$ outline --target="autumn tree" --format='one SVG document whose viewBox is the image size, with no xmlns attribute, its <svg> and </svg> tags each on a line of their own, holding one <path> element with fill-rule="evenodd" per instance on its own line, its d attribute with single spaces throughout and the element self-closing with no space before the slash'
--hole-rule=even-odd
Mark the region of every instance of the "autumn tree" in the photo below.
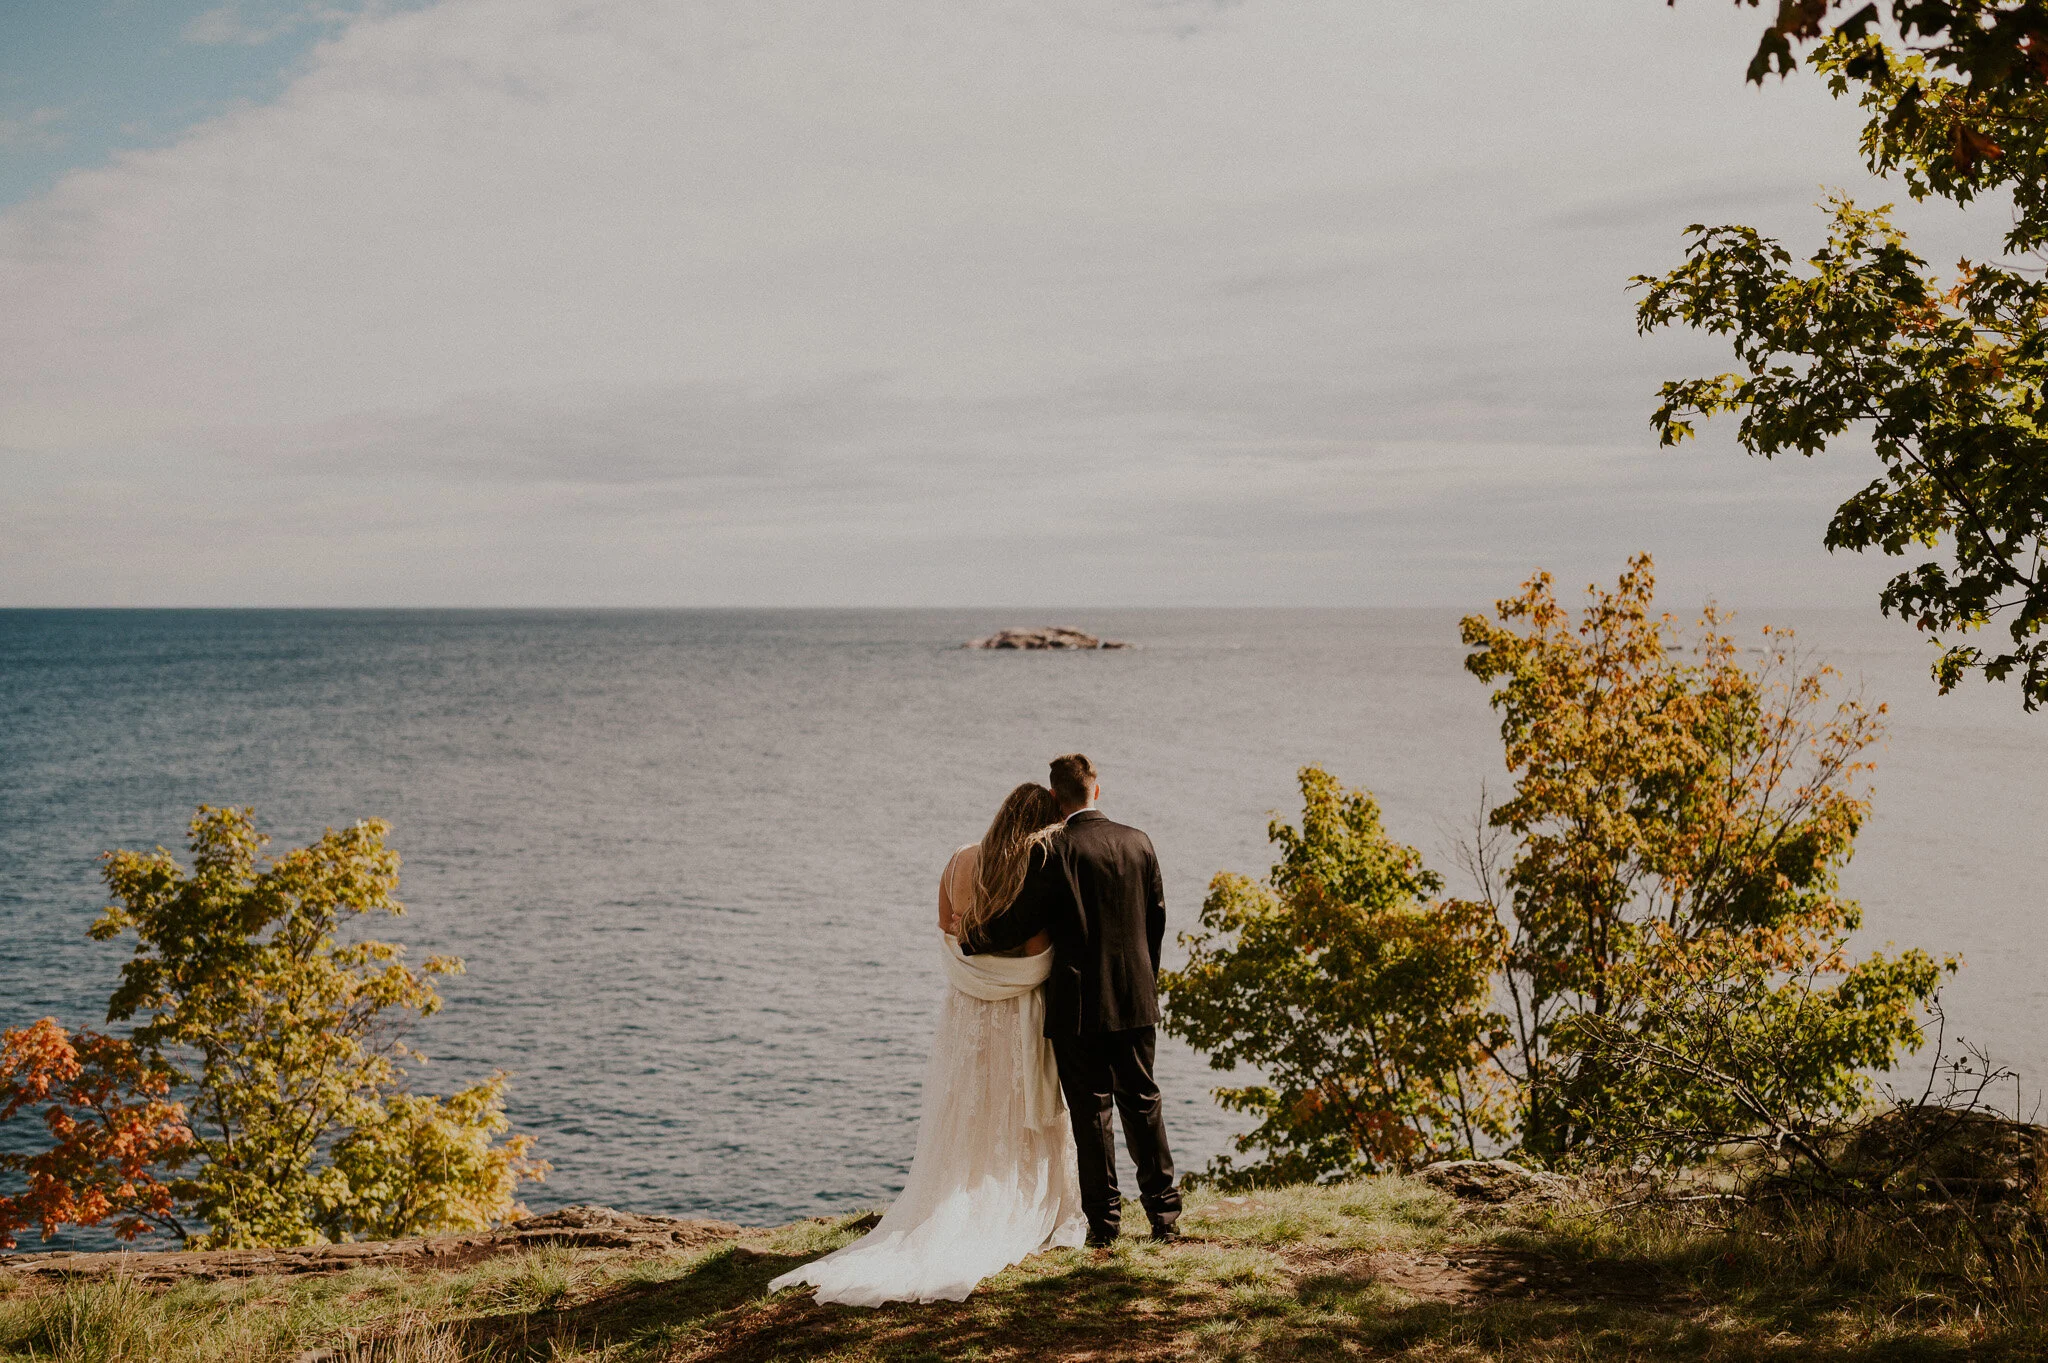
<svg viewBox="0 0 2048 1363">
<path fill-rule="evenodd" d="M 1941 969 L 1921 951 L 1848 963 L 1846 939 L 1861 923 L 1859 907 L 1838 894 L 1838 875 L 1869 808 L 1864 752 L 1879 735 L 1883 708 L 1830 697 L 1830 669 L 1799 667 L 1787 632 L 1764 631 L 1765 658 L 1751 669 L 1711 607 L 1688 644 L 1655 605 L 1652 562 L 1637 556 L 1611 592 L 1592 588 L 1576 619 L 1556 600 L 1550 575 L 1539 573 L 1487 616 L 1462 621 L 1468 671 L 1494 686 L 1513 797 L 1492 810 L 1471 862 L 1483 895 L 1511 928 L 1500 984 L 1511 1026 L 1493 1056 L 1516 1095 L 1520 1150 L 1548 1162 L 1599 1149 L 1647 1122 L 1682 1123 L 1686 1103 L 1707 1107 L 1721 1099 L 1681 1085 L 1618 1043 L 1646 1038 L 1711 1051 L 1705 1020 L 1738 996 L 1790 1057 L 1788 1101 L 1850 1102 L 1868 1069 L 1884 1069 L 1918 1040 L 1917 1013 L 1936 987 Z"/>
<path fill-rule="evenodd" d="M 433 979 L 460 971 L 461 961 L 438 956 L 409 967 L 402 946 L 372 939 L 343 940 L 360 919 L 399 915 L 397 854 L 383 843 L 387 825 L 371 819 L 336 831 L 265 864 L 252 810 L 201 807 L 191 826 L 189 872 L 165 851 L 107 853 L 102 873 L 114 901 L 90 930 L 101 941 L 132 934 L 136 946 L 107 1009 L 109 1021 L 132 1021 L 135 1050 L 189 1095 L 194 1169 L 169 1183 L 180 1208 L 205 1229 L 189 1234 L 190 1243 L 211 1247 L 294 1245 L 367 1236 L 481 1228 L 516 1214 L 516 1184 L 541 1177 L 547 1166 L 529 1157 L 530 1137 L 505 1137 L 502 1074 L 449 1097 L 414 1096 L 404 1088 L 405 1066 L 425 1060 L 404 1041 L 407 1026 L 441 1007 Z"/>
<path fill-rule="evenodd" d="M 1216 1090 L 1223 1107 L 1256 1115 L 1260 1125 L 1235 1140 L 1236 1152 L 1264 1155 L 1246 1168 L 1225 1157 L 1213 1163 L 1209 1176 L 1230 1187 L 1339 1178 L 1462 1154 L 1504 1134 L 1485 1078 L 1482 1036 L 1500 1024 L 1489 1008 L 1490 977 L 1500 957 L 1500 928 L 1485 906 L 1439 899 L 1442 883 L 1416 850 L 1388 838 L 1371 795 L 1343 789 L 1329 773 L 1310 765 L 1298 773 L 1304 809 L 1299 829 L 1275 818 L 1268 829 L 1280 855 L 1264 883 L 1226 871 L 1212 880 L 1197 932 L 1181 937 L 1191 956 L 1183 969 L 1161 973 L 1166 1030 L 1208 1053 L 1213 1068 L 1257 1067 L 1267 1082 Z"/>
<path fill-rule="evenodd" d="M 14 1195 L 0 1195 L 0 1248 L 14 1247 L 16 1232 L 35 1225 L 48 1240 L 64 1225 L 96 1226 L 105 1223 L 124 1241 L 153 1230 L 185 1234 L 165 1173 L 191 1157 L 192 1141 L 182 1105 L 170 1098 L 171 1073 L 125 1040 L 86 1030 L 70 1033 L 50 1017 L 0 1034 L 0 1124 L 37 1109 L 52 1145 L 36 1153 L 0 1152 L 0 1167 L 26 1185 Z"/>
<path fill-rule="evenodd" d="M 1825 533 L 1827 546 L 1912 558 L 1881 591 L 1882 611 L 1909 621 L 1941 644 L 1933 674 L 1944 693 L 1973 671 L 1993 680 L 2016 677 L 2027 710 L 2048 700 L 2048 415 L 2048 284 L 2031 258 L 2048 245 L 2048 4 L 2040 0 L 1892 0 L 1888 30 L 1876 5 L 1832 0 L 1782 0 L 1748 71 L 1752 81 L 1794 70 L 1801 45 L 1836 97 L 1855 96 L 1866 114 L 1860 149 L 1873 174 L 1898 176 L 1914 199 L 1945 198 L 1961 206 L 2003 190 L 2015 207 L 1998 262 L 1963 261 L 1948 278 L 1929 272 L 1887 214 L 1834 198 L 1825 242 L 1804 260 L 1749 227 L 1692 225 L 1684 263 L 1666 275 L 1638 277 L 1642 331 L 1681 324 L 1731 337 L 1741 371 L 1666 383 L 1653 422 L 1666 446 L 1693 436 L 1696 418 L 1739 413 L 1738 442 L 1754 456 L 1805 455 L 1869 445 L 1881 473 L 1838 507 Z M 1993 644 L 1982 631 L 2002 622 L 2006 638 Z"/>
</svg>

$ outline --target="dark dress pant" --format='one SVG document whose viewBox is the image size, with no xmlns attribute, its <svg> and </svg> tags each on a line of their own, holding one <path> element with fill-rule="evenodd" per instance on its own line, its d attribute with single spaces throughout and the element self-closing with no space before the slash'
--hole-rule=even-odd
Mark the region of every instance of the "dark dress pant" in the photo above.
<svg viewBox="0 0 2048 1363">
<path fill-rule="evenodd" d="M 1121 1117 L 1126 1147 L 1137 1170 L 1141 1202 L 1154 1226 L 1176 1222 L 1182 1206 L 1165 1130 L 1160 1093 L 1153 1076 L 1155 1028 L 1148 1026 L 1129 1030 L 1053 1039 L 1058 1073 L 1069 1110 L 1076 1145 L 1082 1204 L 1093 1234 L 1113 1234 L 1120 1225 L 1120 1197 L 1111 1119 L 1112 1106 Z"/>
</svg>

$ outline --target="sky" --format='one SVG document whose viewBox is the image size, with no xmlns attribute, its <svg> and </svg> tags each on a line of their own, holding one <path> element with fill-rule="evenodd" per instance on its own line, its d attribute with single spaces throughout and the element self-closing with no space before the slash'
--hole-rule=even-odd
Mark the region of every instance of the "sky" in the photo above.
<svg viewBox="0 0 2048 1363">
<path fill-rule="evenodd" d="M 1659 451 L 1648 423 L 1658 381 L 1732 367 L 1724 341 L 1635 331 L 1628 278 L 1676 264 L 1687 223 L 1742 221 L 1810 249 L 1825 191 L 1902 201 L 1855 158 L 1856 114 L 1805 72 L 1759 90 L 1742 82 L 1760 13 L 1709 0 L 692 0 L 448 0 L 403 4 L 249 0 L 0 0 L 0 605 L 608 606 L 1483 605 L 1543 566 L 1573 586 L 1614 577 L 1631 551 L 1655 553 L 1668 603 L 1870 608 L 1893 562 L 1823 551 L 1829 510 L 1875 472 L 1867 453 L 1763 464 L 1717 429 L 1679 451 Z M 1993 254 L 2005 215 L 1901 205 L 1931 260 Z"/>
</svg>

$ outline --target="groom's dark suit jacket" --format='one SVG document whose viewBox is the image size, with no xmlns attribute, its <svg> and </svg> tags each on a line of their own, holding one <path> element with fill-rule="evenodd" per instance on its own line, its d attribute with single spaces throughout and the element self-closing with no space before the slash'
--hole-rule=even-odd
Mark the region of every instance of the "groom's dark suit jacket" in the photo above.
<svg viewBox="0 0 2048 1363">
<path fill-rule="evenodd" d="M 1015 949 L 1041 930 L 1051 933 L 1055 958 L 1045 986 L 1045 1036 L 1055 1038 L 1121 1031 L 1157 1024 L 1156 980 L 1165 925 L 1164 886 L 1152 842 L 1143 831 L 1113 822 L 1095 809 L 1075 813 L 1045 851 L 1035 849 L 1023 888 L 1012 905 L 983 922 L 962 948 L 969 953 Z"/>
</svg>

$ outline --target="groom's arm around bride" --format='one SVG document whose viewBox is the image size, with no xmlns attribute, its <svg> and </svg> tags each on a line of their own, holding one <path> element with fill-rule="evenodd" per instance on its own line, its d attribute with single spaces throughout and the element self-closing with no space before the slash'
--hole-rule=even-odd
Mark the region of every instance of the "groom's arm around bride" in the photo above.
<svg viewBox="0 0 2048 1363">
<path fill-rule="evenodd" d="M 1045 985 L 1045 1035 L 1052 1041 L 1074 1129 L 1084 1205 L 1094 1243 L 1115 1239 L 1120 1215 L 1111 1122 L 1111 1108 L 1118 1110 L 1154 1236 L 1171 1237 L 1181 1206 L 1152 1069 L 1158 1010 L 1156 984 L 1165 925 L 1163 883 L 1156 853 L 1146 833 L 1108 819 L 1096 806 L 1101 791 L 1095 768 L 1084 755 L 1073 754 L 1052 761 L 1050 785 L 1066 817 L 1065 829 L 1034 855 L 1018 899 L 981 923 L 961 946 L 968 953 L 1015 949 L 1041 930 L 1050 933 L 1055 958 Z"/>
</svg>

